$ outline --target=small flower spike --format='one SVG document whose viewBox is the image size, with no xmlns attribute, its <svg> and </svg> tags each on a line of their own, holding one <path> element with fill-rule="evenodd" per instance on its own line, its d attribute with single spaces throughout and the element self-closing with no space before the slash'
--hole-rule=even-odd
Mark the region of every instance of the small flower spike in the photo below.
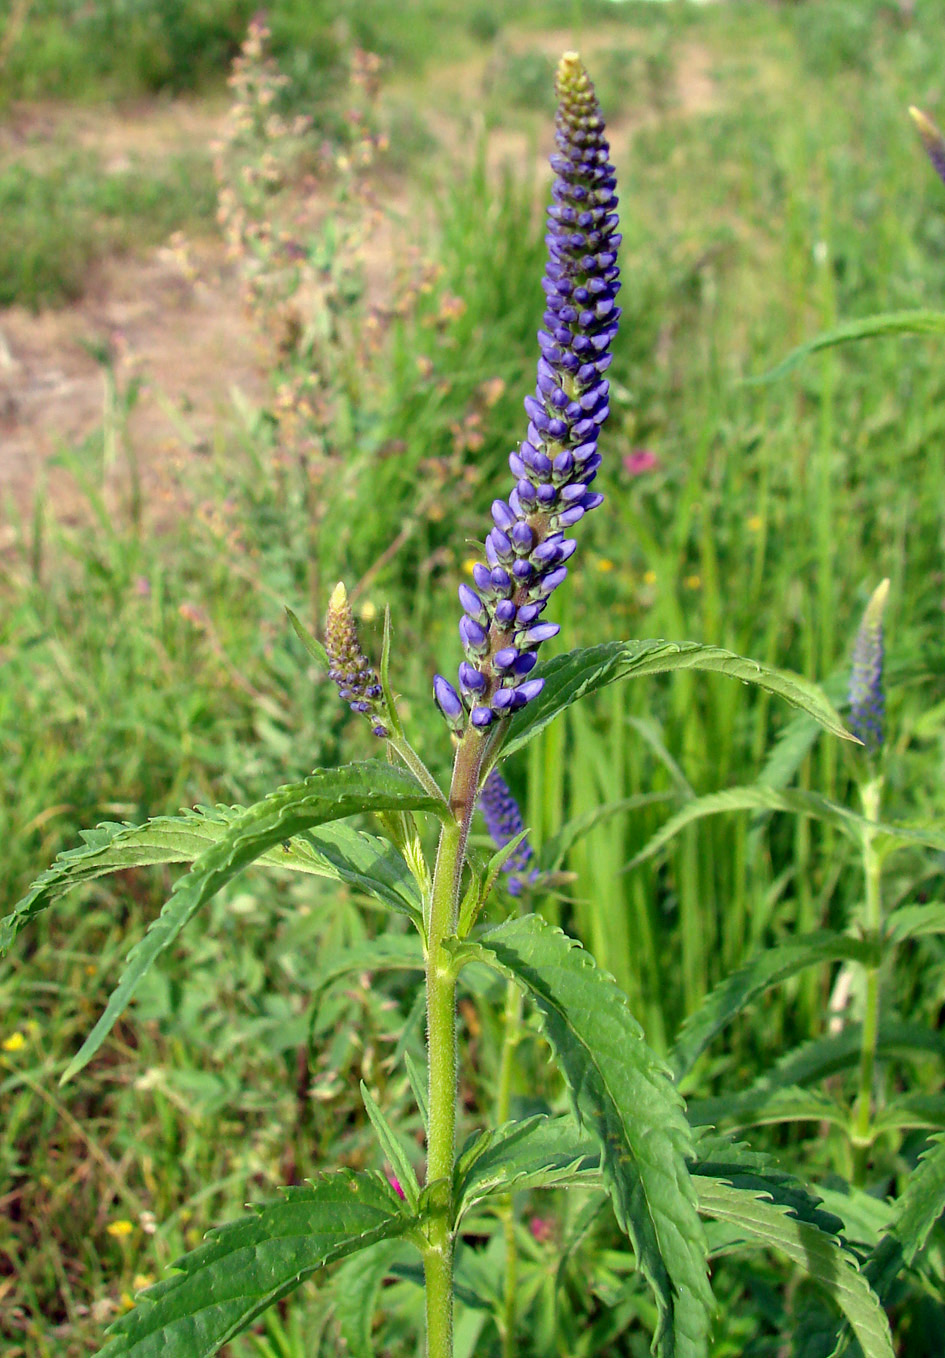
<svg viewBox="0 0 945 1358">
<path fill-rule="evenodd" d="M 945 138 L 935 123 L 916 107 L 910 107 L 909 112 L 918 131 L 927 154 L 940 178 L 945 182 Z"/>
<path fill-rule="evenodd" d="M 484 782 L 480 795 L 479 803 L 490 835 L 496 847 L 500 849 L 521 833 L 524 828 L 519 808 L 507 784 L 497 769 L 493 768 Z M 533 858 L 533 851 L 526 837 L 516 848 L 505 862 L 503 870 L 508 876 L 508 889 L 511 895 L 518 897 L 526 886 L 535 883 L 540 875 L 537 869 L 528 870 Z"/>
<path fill-rule="evenodd" d="M 884 708 L 883 667 L 884 651 L 883 616 L 889 590 L 889 580 L 885 578 L 876 589 L 868 602 L 855 641 L 849 693 L 850 709 L 850 730 L 873 754 L 881 748 L 884 740 Z"/>
<path fill-rule="evenodd" d="M 458 691 L 441 679 L 436 698 L 455 731 L 470 723 L 483 730 L 538 696 L 544 680 L 527 678 L 537 662 L 538 647 L 560 631 L 558 624 L 540 620 L 550 597 L 568 574 L 567 562 L 578 545 L 566 533 L 604 498 L 591 488 L 601 461 L 597 448 L 598 431 L 609 412 L 607 370 L 619 318 L 615 178 L 596 94 L 578 55 L 566 53 L 557 70 L 556 154 L 550 160 L 555 173 L 546 239 L 549 255 L 543 282 L 547 303 L 540 343 L 536 392 L 524 400 L 529 421 L 526 438 L 509 459 L 515 483 L 507 499 L 492 503 L 493 527 L 485 541 L 485 561 L 474 565 L 473 586 L 461 585 L 459 595 L 464 614 L 458 627 L 465 657 L 458 674 Z"/>
<path fill-rule="evenodd" d="M 390 734 L 382 686 L 376 671 L 362 651 L 358 638 L 355 621 L 344 584 L 338 582 L 329 601 L 326 626 L 325 645 L 330 664 L 329 675 L 338 687 L 341 698 L 348 703 L 352 711 L 367 715 L 372 722 L 373 733 L 380 738 L 387 738 Z"/>
</svg>

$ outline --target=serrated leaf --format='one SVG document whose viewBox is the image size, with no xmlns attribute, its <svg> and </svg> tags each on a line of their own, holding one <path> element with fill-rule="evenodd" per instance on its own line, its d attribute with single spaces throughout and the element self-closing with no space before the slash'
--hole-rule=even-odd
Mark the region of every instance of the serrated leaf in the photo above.
<svg viewBox="0 0 945 1358">
<path fill-rule="evenodd" d="M 340 1332 L 350 1358 L 376 1358 L 371 1331 L 381 1285 L 396 1261 L 401 1257 L 404 1246 L 400 1239 L 383 1242 L 352 1256 L 340 1264 L 333 1278 L 334 1309 Z"/>
<path fill-rule="evenodd" d="M 940 902 L 918 905 L 906 905 L 893 910 L 886 919 L 884 932 L 887 937 L 897 943 L 912 938 L 945 933 L 945 903 Z"/>
<path fill-rule="evenodd" d="M 407 1147 L 402 1138 L 390 1125 L 364 1081 L 360 1080 L 360 1092 L 369 1118 L 378 1136 L 384 1154 L 403 1192 L 410 1209 L 416 1213 L 419 1204 L 420 1189 Z"/>
<path fill-rule="evenodd" d="M 535 737 L 551 720 L 572 703 L 620 679 L 686 669 L 720 673 L 763 688 L 808 713 L 826 729 L 843 738 L 852 739 L 834 708 L 815 685 L 800 677 L 742 657 L 723 649 L 692 642 L 671 642 L 658 639 L 607 643 L 553 658 L 534 671 L 546 681 L 542 693 L 512 717 L 502 749 L 503 759 Z"/>
<path fill-rule="evenodd" d="M 863 940 L 826 931 L 821 931 L 796 939 L 787 939 L 758 955 L 718 985 L 681 1027 L 669 1056 L 669 1063 L 678 1082 L 689 1073 L 698 1057 L 725 1026 L 764 992 L 808 967 L 828 962 L 852 959 L 868 965 L 875 961 L 875 949 Z"/>
<path fill-rule="evenodd" d="M 690 1168 L 693 1174 L 726 1181 L 734 1187 L 769 1195 L 771 1200 L 789 1209 L 798 1220 L 805 1221 L 835 1236 L 842 1230 L 842 1219 L 824 1207 L 819 1188 L 816 1193 L 789 1172 L 784 1170 L 771 1154 L 754 1149 L 729 1137 L 701 1128 L 696 1139 L 696 1157 Z"/>
<path fill-rule="evenodd" d="M 881 1297 L 885 1297 L 899 1272 L 912 1264 L 924 1246 L 932 1229 L 945 1209 L 945 1134 L 930 1137 L 928 1147 L 909 1176 L 904 1191 L 895 1206 L 894 1220 L 865 1266 L 866 1275 Z"/>
<path fill-rule="evenodd" d="M 200 907 L 237 874 L 273 846 L 314 827 L 364 811 L 407 809 L 430 810 L 440 814 L 442 804 L 423 790 L 411 774 L 379 761 L 367 761 L 335 770 L 318 770 L 300 783 L 284 787 L 242 813 L 228 826 L 226 834 L 197 857 L 190 872 L 180 879 L 166 905 L 128 957 L 126 968 L 102 1015 L 62 1077 L 63 1083 L 83 1068 L 93 1056 L 132 997 L 143 976 Z"/>
<path fill-rule="evenodd" d="M 787 1208 L 762 1199 L 758 1195 L 708 1177 L 697 1177 L 695 1181 L 700 1211 L 730 1225 L 743 1235 L 745 1240 L 784 1254 L 802 1269 L 820 1289 L 828 1295 L 844 1314 L 866 1358 L 895 1358 L 887 1318 L 867 1279 L 859 1270 L 853 1256 L 844 1250 L 836 1239 L 808 1222 L 798 1221 Z"/>
<path fill-rule="evenodd" d="M 112 1326 L 99 1358 L 166 1358 L 170 1355 L 205 1358 L 252 1323 L 265 1310 L 326 1264 L 385 1239 L 403 1236 L 418 1224 L 380 1174 L 342 1170 L 307 1186 L 283 1190 L 284 1198 L 253 1209 L 252 1215 L 211 1232 L 206 1242 L 174 1264 L 179 1273 L 156 1284 L 139 1297 L 134 1309 Z"/>
<path fill-rule="evenodd" d="M 648 1047 L 620 989 L 577 942 L 535 915 L 505 922 L 482 935 L 476 943 L 455 944 L 454 951 L 465 960 L 485 961 L 525 989 L 538 1011 L 545 1034 L 562 1069 L 579 1124 L 600 1144 L 603 1175 L 620 1225 L 630 1235 L 640 1267 L 654 1291 L 660 1315 L 653 1350 L 680 1358 L 704 1354 L 713 1301 L 706 1279 L 706 1246 L 685 1161 L 692 1156 L 691 1135 L 669 1073 Z"/>
<path fill-rule="evenodd" d="M 881 313 L 845 323 L 822 333 L 792 350 L 779 364 L 761 376 L 744 380 L 746 385 L 765 384 L 779 380 L 808 357 L 822 350 L 868 339 L 893 335 L 924 335 L 945 333 L 945 313 L 923 309 L 913 309 L 889 313 Z"/>
<path fill-rule="evenodd" d="M 220 841 L 246 808 L 219 806 L 185 811 L 174 817 L 159 817 L 140 825 L 105 823 L 81 834 L 82 844 L 59 855 L 49 869 L 40 876 L 10 914 L 0 922 L 0 956 L 6 952 L 23 926 L 74 887 L 123 869 L 194 861 L 205 849 Z M 417 922 L 422 918 L 422 904 L 417 884 L 400 855 L 387 840 L 349 825 L 334 823 L 299 834 L 258 856 L 257 864 L 334 879 L 370 894 Z"/>
<path fill-rule="evenodd" d="M 475 1156 L 460 1157 L 454 1179 L 454 1201 L 457 1206 L 457 1218 L 492 1194 L 546 1187 L 600 1182 L 599 1149 L 596 1142 L 581 1136 L 572 1118 L 539 1115 L 522 1121 L 508 1123 L 486 1134 L 474 1147 Z"/>
</svg>

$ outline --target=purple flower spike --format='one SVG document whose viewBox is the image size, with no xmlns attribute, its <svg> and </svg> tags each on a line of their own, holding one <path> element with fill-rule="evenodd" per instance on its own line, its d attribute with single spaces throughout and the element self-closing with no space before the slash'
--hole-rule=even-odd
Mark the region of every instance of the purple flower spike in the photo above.
<svg viewBox="0 0 945 1358">
<path fill-rule="evenodd" d="M 380 738 L 388 738 L 390 734 L 387 723 L 389 716 L 378 674 L 361 649 L 354 617 L 344 584 L 339 582 L 330 596 L 325 633 L 325 647 L 329 660 L 329 675 L 338 687 L 341 698 L 348 703 L 352 711 L 367 715 L 371 719 L 373 733 Z"/>
<path fill-rule="evenodd" d="M 524 438 L 508 461 L 515 482 L 505 498 L 492 501 L 492 526 L 485 540 L 486 562 L 472 568 L 477 593 L 465 585 L 459 595 L 465 612 L 459 628 L 468 666 L 482 677 L 478 688 L 461 669 L 460 685 L 472 726 L 484 729 L 531 701 L 541 689 L 541 679 L 516 683 L 532 670 L 539 646 L 559 632 L 557 624 L 537 621 L 550 595 L 567 578 L 565 564 L 576 544 L 563 533 L 601 503 L 604 496 L 590 488 L 600 464 L 596 440 L 608 413 L 609 383 L 603 376 L 611 361 L 610 346 L 617 332 L 619 283 L 616 181 L 596 94 L 577 54 L 565 53 L 557 69 L 556 153 L 550 161 L 554 172 L 546 238 L 548 254 L 543 287 L 547 304 L 538 334 L 539 352 L 535 391 L 523 400 L 528 422 Z"/>
<path fill-rule="evenodd" d="M 889 591 L 889 580 L 885 578 L 873 593 L 866 608 L 855 641 L 849 693 L 850 707 L 850 729 L 871 753 L 876 753 L 883 745 L 885 708 L 883 678 L 884 643 L 883 628 L 883 615 Z"/>
<path fill-rule="evenodd" d="M 507 784 L 497 769 L 493 769 L 485 780 L 480 794 L 479 805 L 486 823 L 487 830 L 497 849 L 502 848 L 521 833 L 524 828 L 519 808 Z M 508 876 L 507 887 L 512 896 L 518 896 L 526 886 L 535 882 L 540 874 L 531 866 L 534 856 L 531 846 L 526 836 L 505 861 L 502 869 Z"/>
</svg>

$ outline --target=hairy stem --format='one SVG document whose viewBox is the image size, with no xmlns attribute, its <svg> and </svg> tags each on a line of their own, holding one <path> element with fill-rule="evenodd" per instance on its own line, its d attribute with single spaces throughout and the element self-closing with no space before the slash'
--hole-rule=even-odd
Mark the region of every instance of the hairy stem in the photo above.
<svg viewBox="0 0 945 1358">
<path fill-rule="evenodd" d="M 880 968 L 878 964 L 867 968 L 859 1073 L 859 1089 L 853 1123 L 853 1180 L 861 1187 L 865 1180 L 871 1137 L 872 1094 L 879 1026 L 880 996 Z M 882 923 L 881 884 L 881 867 L 872 830 L 865 830 L 863 844 L 863 867 L 865 887 L 864 925 L 868 936 L 874 940 L 878 938 Z M 872 822 L 878 822 L 882 784 L 881 778 L 875 778 L 862 789 L 864 818 Z"/>
<path fill-rule="evenodd" d="M 427 1245 L 424 1252 L 428 1358 L 453 1358 L 453 1208 L 451 1186 L 455 1148 L 457 1081 L 455 982 L 451 959 L 442 944 L 455 934 L 466 844 L 477 795 L 479 774 L 485 743 L 480 733 L 471 727 L 457 748 L 449 799 L 453 820 L 442 828 L 436 861 L 429 918 L 426 976 L 429 1076 L 429 1125 L 427 1155 L 427 1180 L 433 1212 L 426 1231 Z"/>
</svg>

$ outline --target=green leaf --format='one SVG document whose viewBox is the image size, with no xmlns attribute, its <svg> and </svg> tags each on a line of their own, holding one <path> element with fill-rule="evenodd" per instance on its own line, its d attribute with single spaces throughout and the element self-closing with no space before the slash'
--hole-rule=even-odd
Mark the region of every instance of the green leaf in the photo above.
<svg viewBox="0 0 945 1358">
<path fill-rule="evenodd" d="M 934 934 L 945 933 L 945 902 L 936 902 L 922 905 L 905 905 L 891 912 L 887 918 L 885 925 L 885 936 L 898 943 L 910 938 L 926 936 Z"/>
<path fill-rule="evenodd" d="M 698 1057 L 725 1026 L 745 1008 L 767 990 L 810 966 L 841 960 L 856 960 L 868 965 L 875 961 L 876 950 L 864 941 L 850 936 L 824 931 L 793 939 L 787 939 L 758 955 L 718 985 L 681 1027 L 669 1056 L 669 1063 L 678 1082 L 690 1072 Z"/>
<path fill-rule="evenodd" d="M 360 1080 L 360 1092 L 368 1115 L 378 1137 L 385 1156 L 400 1185 L 410 1209 L 415 1213 L 418 1209 L 420 1190 L 414 1169 L 410 1159 L 406 1143 L 390 1125 L 364 1081 Z"/>
<path fill-rule="evenodd" d="M 700 1211 L 733 1227 L 744 1240 L 784 1254 L 804 1271 L 818 1287 L 828 1295 L 844 1314 L 866 1358 L 895 1358 L 887 1318 L 867 1279 L 859 1270 L 853 1256 L 843 1249 L 836 1239 L 809 1222 L 798 1221 L 784 1206 L 763 1200 L 756 1194 L 709 1177 L 697 1177 L 695 1181 Z"/>
<path fill-rule="evenodd" d="M 318 991 L 323 991 L 340 979 L 353 972 L 404 971 L 425 969 L 421 939 L 415 934 L 402 935 L 386 933 L 374 939 L 335 953 L 327 964 L 323 964 L 315 979 Z"/>
<path fill-rule="evenodd" d="M 756 378 L 746 379 L 746 385 L 766 384 L 780 379 L 807 358 L 818 351 L 857 341 L 891 335 L 924 335 L 945 333 L 945 313 L 922 309 L 916 309 L 889 313 L 881 313 L 844 323 L 821 334 L 795 348 L 777 366 Z"/>
<path fill-rule="evenodd" d="M 526 744 L 556 716 L 574 702 L 622 678 L 687 669 L 721 673 L 765 689 L 813 716 L 824 728 L 841 737 L 852 739 L 839 716 L 818 688 L 805 679 L 715 647 L 693 642 L 668 642 L 660 639 L 606 643 L 551 659 L 535 671 L 536 676 L 544 678 L 546 684 L 540 694 L 512 717 L 502 749 L 503 759 Z"/>
<path fill-rule="evenodd" d="M 454 1196 L 458 1221 L 462 1215 L 490 1195 L 546 1187 L 600 1182 L 599 1153 L 597 1143 L 581 1137 L 572 1118 L 539 1115 L 523 1121 L 511 1122 L 480 1136 L 458 1159 L 454 1179 Z"/>
<path fill-rule="evenodd" d="M 872 1124 L 873 1134 L 877 1136 L 886 1131 L 916 1129 L 945 1129 L 945 1094 L 905 1094 L 892 1100 L 875 1114 Z"/>
<path fill-rule="evenodd" d="M 505 922 L 483 934 L 476 943 L 454 944 L 454 952 L 463 960 L 485 961 L 527 991 L 540 1015 L 543 1030 L 564 1073 L 578 1123 L 600 1144 L 602 1172 L 620 1225 L 630 1236 L 640 1266 L 654 1290 L 660 1315 L 653 1350 L 663 1355 L 704 1355 L 713 1300 L 706 1279 L 706 1246 L 685 1161 L 693 1155 L 691 1137 L 680 1099 L 665 1068 L 649 1049 L 620 989 L 579 944 L 535 915 Z"/>
<path fill-rule="evenodd" d="M 744 1091 L 709 1099 L 690 1101 L 687 1111 L 693 1125 L 716 1125 L 723 1122 L 735 1130 L 756 1126 L 799 1121 L 823 1122 L 846 1129 L 849 1125 L 849 1109 L 827 1095 L 795 1086 L 772 1088 L 763 1085 Z"/>
<path fill-rule="evenodd" d="M 824 1208 L 819 1189 L 816 1194 L 793 1175 L 783 1169 L 771 1155 L 707 1129 L 699 1129 L 696 1142 L 696 1159 L 690 1168 L 693 1174 L 726 1181 L 735 1187 L 768 1195 L 775 1202 L 789 1209 L 798 1220 L 806 1221 L 833 1235 L 839 1234 L 844 1224 L 838 1216 Z"/>
<path fill-rule="evenodd" d="M 677 800 L 676 793 L 638 794 L 592 808 L 587 812 L 565 823 L 557 834 L 543 845 L 538 857 L 539 867 L 543 872 L 551 872 L 558 868 L 571 848 L 584 836 L 601 824 L 615 816 L 649 806 Z"/>
<path fill-rule="evenodd" d="M 730 788 L 698 798 L 686 804 L 668 821 L 663 825 L 634 858 L 627 863 L 624 870 L 629 871 L 652 857 L 690 823 L 708 816 L 735 811 L 781 811 L 814 818 L 832 826 L 848 836 L 857 845 L 861 845 L 864 832 L 870 832 L 878 842 L 886 837 L 900 844 L 918 842 L 930 847 L 945 849 L 945 836 L 939 838 L 934 831 L 918 831 L 903 827 L 872 822 L 843 806 L 816 793 L 793 789 L 778 789 L 761 784 Z"/>
<path fill-rule="evenodd" d="M 405 1051 L 404 1060 L 407 1077 L 425 1130 L 428 1134 L 429 1124 L 428 1091 L 428 1077 L 426 1069 L 420 1070 L 409 1051 Z"/>
<path fill-rule="evenodd" d="M 61 1078 L 66 1081 L 87 1064 L 131 999 L 142 977 L 166 948 L 170 946 L 196 911 L 243 869 L 269 849 L 313 827 L 364 811 L 411 809 L 440 812 L 441 804 L 421 788 L 412 774 L 379 761 L 368 761 L 335 770 L 319 770 L 298 784 L 285 786 L 236 817 L 220 840 L 202 852 L 189 872 L 176 883 L 173 893 L 143 939 L 132 949 L 124 972 L 99 1021 Z"/>
<path fill-rule="evenodd" d="M 284 606 L 288 618 L 293 629 L 308 653 L 325 672 L 330 671 L 331 665 L 326 649 L 303 624 L 290 607 Z"/>
<path fill-rule="evenodd" d="M 723 1121 L 737 1127 L 798 1120 L 822 1120 L 844 1128 L 849 1126 L 849 1111 L 826 1095 L 803 1087 L 853 1067 L 859 1063 L 862 1040 L 861 1024 L 851 1023 L 838 1032 L 802 1044 L 789 1052 L 747 1090 L 708 1099 L 690 1101 L 687 1111 L 692 1122 L 714 1124 Z M 932 1032 L 920 1024 L 881 1023 L 876 1049 L 878 1058 L 897 1056 L 913 1059 L 931 1054 L 945 1057 L 945 1045 L 940 1034 Z"/>
<path fill-rule="evenodd" d="M 168 1353 L 195 1358 L 213 1354 L 279 1299 L 286 1296 L 319 1268 L 380 1241 L 403 1236 L 418 1224 L 417 1218 L 404 1211 L 400 1200 L 381 1175 L 342 1170 L 307 1186 L 283 1190 L 283 1199 L 254 1208 L 252 1215 L 211 1232 L 205 1243 L 173 1265 L 180 1272 L 156 1284 L 140 1296 L 134 1309 L 112 1326 L 100 1358 L 167 1358 Z"/>
<path fill-rule="evenodd" d="M 881 1297 L 886 1297 L 890 1287 L 901 1270 L 911 1265 L 924 1247 L 932 1229 L 945 1209 L 945 1135 L 937 1135 L 930 1138 L 928 1146 L 908 1178 L 905 1189 L 895 1206 L 895 1217 L 889 1229 L 867 1262 L 864 1272 Z"/>
<path fill-rule="evenodd" d="M 340 1264 L 333 1278 L 334 1309 L 343 1341 L 351 1358 L 375 1358 L 376 1352 L 372 1336 L 372 1324 L 382 1283 L 396 1261 L 403 1256 L 403 1241 L 396 1239 L 385 1241 L 350 1257 Z"/>
<path fill-rule="evenodd" d="M 167 863 L 192 862 L 207 848 L 223 839 L 230 827 L 245 812 L 245 808 L 221 806 L 182 812 L 180 816 L 155 818 L 140 826 L 108 822 L 81 834 L 82 844 L 59 855 L 49 869 L 34 882 L 26 895 L 0 923 L 0 956 L 6 952 L 23 926 L 74 887 L 123 869 Z M 402 858 L 387 840 L 345 824 L 335 823 L 294 836 L 259 856 L 257 864 L 334 879 L 374 896 L 417 922 L 421 919 L 422 903 L 418 887 Z"/>
</svg>

